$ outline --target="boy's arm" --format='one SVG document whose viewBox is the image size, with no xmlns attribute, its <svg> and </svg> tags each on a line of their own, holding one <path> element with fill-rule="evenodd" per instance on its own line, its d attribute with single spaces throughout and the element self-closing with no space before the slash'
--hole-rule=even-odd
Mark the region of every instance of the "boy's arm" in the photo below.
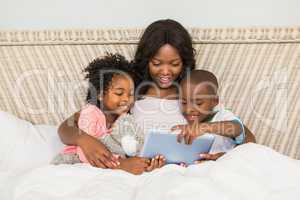
<svg viewBox="0 0 300 200">
<path fill-rule="evenodd" d="M 205 133 L 211 133 L 222 136 L 227 137 L 235 138 L 239 136 L 242 133 L 243 129 L 242 125 L 239 123 L 235 121 L 220 121 L 222 122 L 218 122 L 200 123 L 199 126 L 198 131 L 199 133 L 197 134 L 201 135 Z"/>
<path fill-rule="evenodd" d="M 206 161 L 212 160 L 216 160 L 225 154 L 225 152 L 222 152 L 213 154 L 207 153 L 201 154 L 201 160 L 197 161 L 197 163 L 200 163 Z M 256 143 L 256 140 L 254 134 L 244 125 L 245 134 L 245 138 L 244 143 L 250 143 L 248 142 Z"/>
<path fill-rule="evenodd" d="M 234 120 L 232 121 L 211 122 L 205 123 L 195 123 L 187 125 L 178 125 L 174 127 L 171 129 L 172 131 L 180 129 L 180 132 L 178 136 L 178 142 L 181 142 L 183 138 L 184 139 L 186 144 L 191 144 L 194 139 L 206 133 L 211 133 L 227 137 L 236 138 L 241 135 L 241 132 L 243 134 L 244 129 L 243 125 L 239 122 L 238 122 Z"/>
</svg>

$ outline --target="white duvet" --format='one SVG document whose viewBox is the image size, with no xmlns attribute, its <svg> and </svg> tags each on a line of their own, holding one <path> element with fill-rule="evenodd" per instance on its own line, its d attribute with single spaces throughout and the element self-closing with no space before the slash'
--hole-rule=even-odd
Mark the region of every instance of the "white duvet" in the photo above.
<svg viewBox="0 0 300 200">
<path fill-rule="evenodd" d="M 281 155 L 268 148 L 258 145 L 252 144 L 248 144 L 236 148 L 221 159 L 215 162 L 210 162 L 185 168 L 174 165 L 169 165 L 155 171 L 138 176 L 135 176 L 119 170 L 105 170 L 94 168 L 85 164 L 53 166 L 48 165 L 37 168 L 16 177 L 7 177 L 7 179 L 1 181 L 7 182 L 2 187 L 1 199 L 31 200 L 66 199 L 80 200 L 113 199 L 119 200 L 144 199 L 199 199 L 203 200 L 210 199 L 235 199 L 239 200 L 244 199 L 254 200 L 255 199 L 281 200 L 292 199 L 298 200 L 300 197 L 300 162 Z"/>
<path fill-rule="evenodd" d="M 23 139 L 30 135 L 33 129 L 22 133 L 23 142 L 18 142 L 18 146 L 10 145 L 16 141 L 8 142 L 7 137 L 2 137 L 0 141 L 0 200 L 100 200 L 128 200 L 167 199 L 232 200 L 288 200 L 300 200 L 300 161 L 289 158 L 261 145 L 249 144 L 239 146 L 215 162 L 208 162 L 186 168 L 174 165 L 168 165 L 152 172 L 137 176 L 118 170 L 106 170 L 95 168 L 85 164 L 52 166 L 46 163 L 61 145 L 55 144 L 49 145 L 49 140 L 41 130 L 34 133 L 43 136 L 31 143 Z M 31 158 L 23 159 L 24 167 L 20 166 L 13 157 L 22 151 L 22 156 L 29 156 L 36 149 L 44 150 Z M 10 144 L 9 148 L 4 149 L 2 145 Z M 58 139 L 55 133 L 52 138 Z M 27 153 L 28 145 L 31 150 Z M 39 127 L 39 129 L 46 129 L 46 127 Z M 50 128 L 52 132 L 56 129 Z M 41 158 L 44 152 L 45 157 Z M 19 165 L 14 166 L 15 162 Z"/>
</svg>

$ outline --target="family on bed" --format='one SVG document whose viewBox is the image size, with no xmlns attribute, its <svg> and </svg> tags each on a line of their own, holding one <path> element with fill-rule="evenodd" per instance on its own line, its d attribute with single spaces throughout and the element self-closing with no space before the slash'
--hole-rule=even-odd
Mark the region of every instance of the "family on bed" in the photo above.
<svg viewBox="0 0 300 200">
<path fill-rule="evenodd" d="M 67 145 L 60 154 L 56 156 L 52 162 L 54 164 L 61 164 L 88 163 L 98 168 L 120 169 L 135 174 L 152 171 L 165 165 L 164 155 L 158 155 L 153 158 L 138 157 L 143 144 L 146 133 L 153 129 L 172 131 L 177 133 L 178 142 L 183 141 L 187 144 L 191 144 L 194 139 L 206 133 L 215 134 L 215 139 L 209 153 L 199 155 L 199 160 L 195 164 L 208 160 L 215 160 L 236 146 L 246 142 L 255 142 L 254 136 L 241 121 L 241 120 L 219 103 L 218 92 L 218 81 L 214 74 L 205 70 L 195 70 L 195 54 L 192 44 L 191 36 L 183 26 L 174 20 L 159 20 L 148 26 L 139 41 L 133 61 L 129 62 L 122 55 L 108 53 L 105 57 L 94 59 L 84 70 L 89 86 L 86 100 L 87 104 L 80 110 L 61 124 L 58 131 L 62 142 Z"/>
</svg>

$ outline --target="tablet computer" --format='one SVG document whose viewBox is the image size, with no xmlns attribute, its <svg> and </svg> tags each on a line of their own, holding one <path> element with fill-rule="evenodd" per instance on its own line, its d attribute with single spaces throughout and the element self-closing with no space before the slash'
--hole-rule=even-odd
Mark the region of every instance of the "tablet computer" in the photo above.
<svg viewBox="0 0 300 200">
<path fill-rule="evenodd" d="M 177 134 L 171 133 L 172 132 L 165 133 L 167 132 L 152 131 L 146 135 L 144 145 L 141 151 L 140 156 L 149 158 L 153 158 L 157 155 L 163 155 L 166 159 L 166 164 L 176 164 L 180 163 L 193 164 L 195 161 L 200 159 L 199 154 L 202 153 L 207 153 L 209 152 L 214 140 L 214 135 L 210 134 L 205 134 L 195 139 L 191 145 L 186 145 L 183 140 L 180 144 L 177 141 Z"/>
</svg>

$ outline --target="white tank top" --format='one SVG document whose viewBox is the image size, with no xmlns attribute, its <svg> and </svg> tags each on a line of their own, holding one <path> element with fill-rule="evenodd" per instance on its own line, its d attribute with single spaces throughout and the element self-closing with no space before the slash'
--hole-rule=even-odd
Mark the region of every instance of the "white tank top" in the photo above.
<svg viewBox="0 0 300 200">
<path fill-rule="evenodd" d="M 185 119 L 180 110 L 179 104 L 179 100 L 172 100 L 164 99 L 153 97 L 145 97 L 144 99 L 136 101 L 134 106 L 131 111 L 138 125 L 143 129 L 145 134 L 151 130 L 157 130 L 168 131 L 174 126 L 180 124 L 185 124 L 187 123 Z"/>
</svg>

